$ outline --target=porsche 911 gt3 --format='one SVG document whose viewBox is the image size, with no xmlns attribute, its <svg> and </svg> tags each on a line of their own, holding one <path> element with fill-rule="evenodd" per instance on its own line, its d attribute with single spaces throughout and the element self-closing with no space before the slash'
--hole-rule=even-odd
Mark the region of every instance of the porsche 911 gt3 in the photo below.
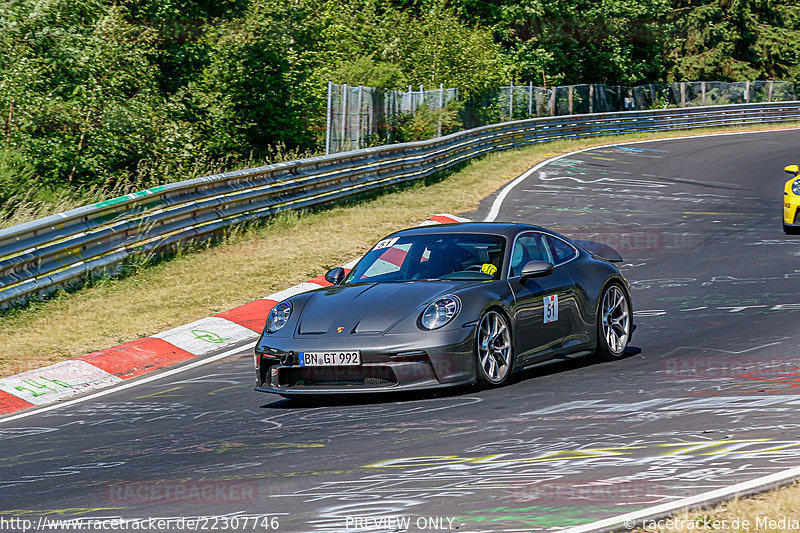
<svg viewBox="0 0 800 533">
<path fill-rule="evenodd" d="M 293 296 L 277 304 L 268 314 L 265 328 L 255 348 L 256 390 L 290 397 L 307 394 L 360 393 L 445 387 L 477 382 L 490 387 L 506 384 L 513 372 L 553 360 L 591 353 L 605 360 L 623 356 L 633 331 L 633 311 L 628 283 L 613 263 L 623 260 L 616 251 L 603 244 L 571 240 L 555 232 L 537 226 L 508 223 L 463 223 L 420 227 L 396 232 L 379 241 L 349 272 L 337 267 L 325 274 L 331 286 Z"/>
</svg>

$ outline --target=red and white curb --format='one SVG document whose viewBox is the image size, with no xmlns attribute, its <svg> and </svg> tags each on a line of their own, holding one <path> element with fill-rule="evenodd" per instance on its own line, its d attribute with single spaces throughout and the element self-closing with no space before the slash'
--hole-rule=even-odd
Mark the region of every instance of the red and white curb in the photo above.
<svg viewBox="0 0 800 533">
<path fill-rule="evenodd" d="M 0 414 L 9 414 L 20 410 L 52 404 L 91 390 L 102 388 L 182 362 L 212 355 L 255 341 L 263 329 L 268 312 L 279 302 L 293 295 L 332 285 L 319 276 L 308 281 L 230 310 L 144 338 L 37 369 L 0 379 Z M 445 224 L 470 221 L 464 218 L 449 214 L 438 214 L 419 225 Z M 357 263 L 357 259 L 343 266 L 348 271 Z"/>
</svg>

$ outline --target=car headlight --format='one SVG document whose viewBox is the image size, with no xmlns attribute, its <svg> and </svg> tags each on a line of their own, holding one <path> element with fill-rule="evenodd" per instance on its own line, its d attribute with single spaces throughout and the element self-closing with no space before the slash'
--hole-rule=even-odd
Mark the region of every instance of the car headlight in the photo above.
<svg viewBox="0 0 800 533">
<path fill-rule="evenodd" d="M 275 306 L 268 315 L 266 325 L 267 331 L 270 333 L 274 333 L 281 329 L 287 323 L 292 311 L 292 306 L 290 301 L 283 301 Z"/>
<path fill-rule="evenodd" d="M 792 190 L 794 194 L 799 195 L 800 195 L 800 179 L 793 181 L 792 186 Z"/>
<path fill-rule="evenodd" d="M 436 300 L 426 307 L 420 318 L 420 323 L 424 329 L 431 330 L 439 328 L 445 325 L 454 319 L 460 311 L 461 305 L 459 298 L 453 295 L 447 295 Z"/>
</svg>

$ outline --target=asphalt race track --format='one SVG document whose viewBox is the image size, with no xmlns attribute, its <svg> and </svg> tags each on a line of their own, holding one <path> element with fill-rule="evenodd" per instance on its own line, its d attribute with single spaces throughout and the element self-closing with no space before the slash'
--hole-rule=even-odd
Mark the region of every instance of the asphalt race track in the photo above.
<svg viewBox="0 0 800 533">
<path fill-rule="evenodd" d="M 549 226 L 570 236 L 609 243 L 626 257 L 621 270 L 632 283 L 637 328 L 627 358 L 606 364 L 584 359 L 560 362 L 524 373 L 509 386 L 496 390 L 459 389 L 445 393 L 362 399 L 317 406 L 254 392 L 251 352 L 71 406 L 0 424 L 0 518 L 42 519 L 115 517 L 132 518 L 213 516 L 205 531 L 403 531 L 399 518 L 410 520 L 408 530 L 545 531 L 586 523 L 800 465 L 800 354 L 800 237 L 784 236 L 780 222 L 784 165 L 800 162 L 800 130 L 700 138 L 602 148 L 566 157 L 541 169 L 511 191 L 497 218 Z M 469 218 L 483 220 L 493 199 L 489 197 Z M 254 516 L 277 518 L 254 527 Z"/>
</svg>

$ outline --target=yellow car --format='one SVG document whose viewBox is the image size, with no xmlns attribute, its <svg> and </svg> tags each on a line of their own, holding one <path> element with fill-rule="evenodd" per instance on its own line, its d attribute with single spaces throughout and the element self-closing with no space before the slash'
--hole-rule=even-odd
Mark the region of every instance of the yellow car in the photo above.
<svg viewBox="0 0 800 533">
<path fill-rule="evenodd" d="M 785 183 L 784 192 L 783 217 L 783 229 L 788 234 L 793 234 L 800 233 L 800 219 L 798 213 L 800 206 L 800 176 L 800 167 L 797 165 L 790 165 L 785 167 L 785 172 L 794 176 Z"/>
</svg>

